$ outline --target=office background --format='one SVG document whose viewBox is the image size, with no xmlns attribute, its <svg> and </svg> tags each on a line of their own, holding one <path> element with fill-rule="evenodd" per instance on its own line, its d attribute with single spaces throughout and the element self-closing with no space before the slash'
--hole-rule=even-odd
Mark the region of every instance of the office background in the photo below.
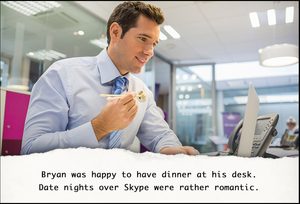
<svg viewBox="0 0 300 204">
<path fill-rule="evenodd" d="M 211 136 L 225 137 L 229 136 L 224 126 L 225 117 L 234 116 L 239 119 L 243 118 L 249 83 L 255 86 L 260 99 L 260 110 L 259 115 L 275 112 L 280 116 L 277 128 L 279 138 L 283 134 L 288 116 L 292 116 L 299 122 L 299 90 L 298 86 L 299 64 L 274 68 L 262 67 L 259 63 L 259 55 L 258 50 L 270 45 L 284 43 L 299 45 L 299 6 L 297 1 L 210 2 L 206 1 L 168 2 L 153 2 L 145 1 L 161 7 L 165 14 L 166 19 L 161 28 L 167 39 L 161 39 L 154 56 L 144 68 L 144 72 L 137 76 L 143 79 L 155 95 L 157 105 L 164 111 L 166 120 L 184 145 L 192 145 L 204 153 L 225 147 L 215 145 Z M 52 63 L 60 59 L 81 56 L 96 56 L 106 45 L 106 23 L 111 12 L 121 1 L 109 2 L 66 2 L 62 1 L 36 6 L 32 3 L 25 5 L 1 1 L 1 87 L 10 90 L 18 90 L 30 92 L 33 85 Z M 268 25 L 266 12 L 270 9 L 275 9 L 277 20 L 276 25 Z M 249 16 L 250 12 L 257 12 L 260 19 L 260 26 L 252 28 Z M 293 22 L 285 23 L 285 12 L 287 7 L 294 7 Z M 180 34 L 180 38 L 174 38 L 165 31 L 164 25 L 170 25 Z M 38 7 L 46 7 L 43 11 L 39 12 Z"/>
</svg>

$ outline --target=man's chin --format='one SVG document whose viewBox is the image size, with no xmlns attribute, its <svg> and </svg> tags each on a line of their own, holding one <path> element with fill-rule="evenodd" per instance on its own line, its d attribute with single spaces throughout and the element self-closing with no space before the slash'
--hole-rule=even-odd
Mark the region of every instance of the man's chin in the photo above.
<svg viewBox="0 0 300 204">
<path fill-rule="evenodd" d="M 143 68 L 134 68 L 136 69 L 132 69 L 130 72 L 134 74 L 140 74 L 142 69 Z"/>
</svg>

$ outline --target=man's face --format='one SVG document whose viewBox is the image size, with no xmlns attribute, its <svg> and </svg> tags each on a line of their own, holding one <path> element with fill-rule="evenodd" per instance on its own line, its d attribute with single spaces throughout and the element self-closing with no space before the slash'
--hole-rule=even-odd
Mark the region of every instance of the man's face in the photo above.
<svg viewBox="0 0 300 204">
<path fill-rule="evenodd" d="M 140 15 L 137 21 L 137 25 L 126 32 L 122 39 L 118 38 L 114 44 L 113 49 L 114 57 L 113 61 L 119 70 L 121 74 L 129 72 L 134 73 L 140 73 L 141 69 L 149 60 L 153 56 L 154 52 L 154 47 L 158 44 L 160 28 L 155 22 L 147 18 L 142 15 Z"/>
<path fill-rule="evenodd" d="M 296 124 L 291 122 L 289 122 L 288 121 L 287 126 L 289 130 L 293 130 L 295 128 Z"/>
</svg>

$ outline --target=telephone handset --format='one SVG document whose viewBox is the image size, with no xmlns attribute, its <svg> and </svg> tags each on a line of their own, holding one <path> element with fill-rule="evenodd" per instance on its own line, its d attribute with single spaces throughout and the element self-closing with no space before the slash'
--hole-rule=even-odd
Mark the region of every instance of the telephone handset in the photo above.
<svg viewBox="0 0 300 204">
<path fill-rule="evenodd" d="M 263 115 L 265 116 L 259 116 L 257 119 L 255 132 L 253 144 L 251 153 L 251 157 L 262 156 L 264 156 L 265 153 L 270 143 L 271 143 L 272 137 L 277 135 L 277 131 L 275 128 L 277 124 L 279 117 L 279 115 L 275 113 L 271 113 L 273 114 Z M 242 119 L 232 132 L 229 138 L 228 145 L 230 150 L 229 153 L 231 155 L 237 155 L 240 138 L 242 130 L 243 123 Z"/>
</svg>

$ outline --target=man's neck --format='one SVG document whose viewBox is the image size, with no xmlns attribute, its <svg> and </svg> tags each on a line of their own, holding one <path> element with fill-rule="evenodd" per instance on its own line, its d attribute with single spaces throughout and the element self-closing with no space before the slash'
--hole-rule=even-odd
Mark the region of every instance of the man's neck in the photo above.
<svg viewBox="0 0 300 204">
<path fill-rule="evenodd" d="M 115 57 L 113 53 L 112 48 L 110 48 L 110 46 L 106 48 L 107 53 L 109 57 L 115 66 L 118 70 L 121 75 L 123 76 L 129 73 L 127 72 L 129 71 L 123 71 L 120 67 L 120 65 L 118 65 L 117 57 Z"/>
</svg>

